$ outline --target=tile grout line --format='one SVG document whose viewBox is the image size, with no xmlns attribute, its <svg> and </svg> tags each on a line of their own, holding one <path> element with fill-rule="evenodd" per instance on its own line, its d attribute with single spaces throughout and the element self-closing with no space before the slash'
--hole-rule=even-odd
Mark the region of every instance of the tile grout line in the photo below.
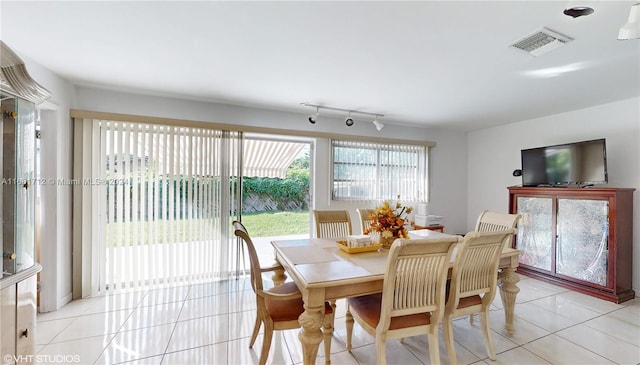
<svg viewBox="0 0 640 365">
<path fill-rule="evenodd" d="M 118 329 L 104 346 L 102 350 L 96 359 L 93 363 L 94 365 L 97 364 L 98 360 L 102 357 L 106 350 L 111 344 L 118 334 L 119 334 L 126 323 L 131 317 L 132 316 L 134 311 L 148 294 L 150 290 L 145 290 L 145 294 L 141 296 L 140 300 L 136 303 L 136 305 L 129 309 L 131 310 L 131 311 L 127 317 L 122 323 Z M 119 310 L 111 310 L 113 311 L 108 311 L 111 312 L 115 312 Z"/>
</svg>

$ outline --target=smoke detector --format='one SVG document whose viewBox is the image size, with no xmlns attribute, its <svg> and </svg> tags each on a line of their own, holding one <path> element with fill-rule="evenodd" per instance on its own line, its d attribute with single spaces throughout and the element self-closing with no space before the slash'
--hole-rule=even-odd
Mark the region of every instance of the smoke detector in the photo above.
<svg viewBox="0 0 640 365">
<path fill-rule="evenodd" d="M 572 38 L 543 27 L 543 28 L 525 37 L 524 37 L 509 46 L 521 51 L 525 52 L 533 56 L 538 56 L 555 49 L 573 40 Z"/>
</svg>

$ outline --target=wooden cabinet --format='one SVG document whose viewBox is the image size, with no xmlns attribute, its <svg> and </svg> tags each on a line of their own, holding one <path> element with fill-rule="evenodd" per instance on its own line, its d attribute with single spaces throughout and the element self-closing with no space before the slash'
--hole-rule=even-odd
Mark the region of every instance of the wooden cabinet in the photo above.
<svg viewBox="0 0 640 365">
<path fill-rule="evenodd" d="M 509 213 L 521 213 L 522 217 L 518 224 L 518 232 L 513 247 L 523 251 L 518 272 L 576 290 L 583 293 L 618 303 L 634 298 L 635 294 L 632 288 L 632 261 L 633 193 L 635 189 L 613 188 L 570 188 L 548 187 L 509 187 Z"/>
</svg>

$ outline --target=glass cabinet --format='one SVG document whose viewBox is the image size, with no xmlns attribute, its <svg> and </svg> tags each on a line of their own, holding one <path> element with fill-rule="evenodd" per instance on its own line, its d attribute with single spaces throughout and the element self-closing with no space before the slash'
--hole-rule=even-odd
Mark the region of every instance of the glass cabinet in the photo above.
<svg viewBox="0 0 640 365">
<path fill-rule="evenodd" d="M 38 301 L 38 288 L 37 275 L 43 268 L 36 262 L 35 223 L 35 174 L 36 110 L 35 103 L 40 103 L 47 99 L 51 94 L 31 78 L 26 70 L 24 63 L 9 47 L 0 40 L 1 65 L 0 72 L 0 109 L 2 114 L 0 147 L 2 151 L 0 166 L 2 173 L 2 189 L 0 189 L 0 212 L 1 217 L 0 234 L 2 238 L 2 254 L 0 282 L 0 322 L 2 326 L 0 341 L 1 364 L 31 363 L 35 354 L 36 320 Z"/>
<path fill-rule="evenodd" d="M 2 167 L 2 183 L 1 198 L 3 252 L 2 269 L 3 276 L 17 273 L 34 265 L 35 261 L 35 205 L 34 201 L 35 177 L 35 117 L 36 109 L 33 103 L 11 96 L 3 94 L 0 105 L 2 110 L 2 145 L 3 157 L 0 163 Z"/>
<path fill-rule="evenodd" d="M 518 272 L 557 284 L 604 299 L 619 303 L 634 298 L 635 294 L 632 289 L 633 203 L 633 189 L 615 188 L 524 187 L 509 187 L 509 213 L 518 213 L 522 215 L 518 225 L 517 237 L 514 241 L 514 248 L 521 250 Z"/>
<path fill-rule="evenodd" d="M 23 356 L 33 356 L 35 348 L 35 340 L 37 301 L 37 274 L 43 268 L 35 261 L 35 208 L 34 193 L 35 183 L 34 179 L 35 167 L 35 104 L 4 93 L 0 93 L 0 108 L 2 112 L 2 121 L 0 128 L 2 135 L 0 142 L 2 149 L 1 169 L 2 173 L 1 206 L 2 224 L 0 230 L 3 242 L 2 276 L 0 276 L 0 299 L 2 303 L 0 310 L 0 323 L 2 323 L 2 333 L 0 340 L 0 351 L 3 355 L 1 364 L 25 363 L 19 360 Z"/>
</svg>

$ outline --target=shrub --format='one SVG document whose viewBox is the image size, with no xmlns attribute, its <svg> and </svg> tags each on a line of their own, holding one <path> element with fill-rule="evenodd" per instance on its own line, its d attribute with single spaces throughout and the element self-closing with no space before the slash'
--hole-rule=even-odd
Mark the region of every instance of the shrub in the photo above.
<svg viewBox="0 0 640 365">
<path fill-rule="evenodd" d="M 264 199 L 269 198 L 276 202 L 278 210 L 285 211 L 287 206 L 295 205 L 302 210 L 308 209 L 309 205 L 309 156 L 306 155 L 295 160 L 292 164 L 284 178 L 248 177 L 243 177 L 243 196 L 245 199 L 252 194 Z"/>
</svg>

